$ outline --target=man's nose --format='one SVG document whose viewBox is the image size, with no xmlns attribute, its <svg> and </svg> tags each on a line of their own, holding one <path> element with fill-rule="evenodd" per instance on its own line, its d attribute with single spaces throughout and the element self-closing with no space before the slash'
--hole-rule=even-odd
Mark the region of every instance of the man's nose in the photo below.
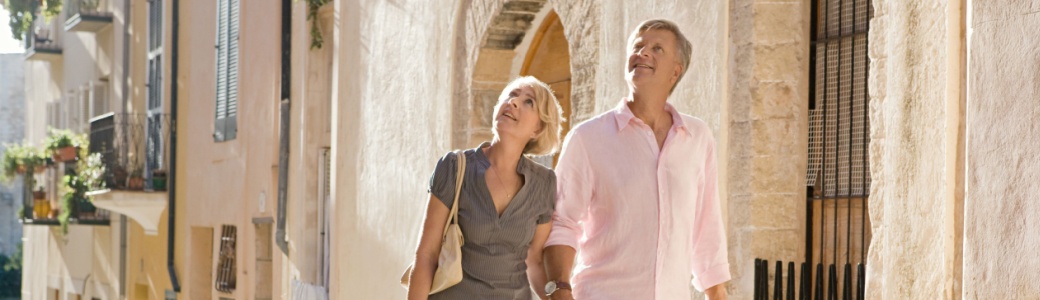
<svg viewBox="0 0 1040 300">
<path fill-rule="evenodd" d="M 642 48 L 641 48 L 636 51 L 636 55 L 642 57 L 647 57 L 648 55 L 648 54 L 645 47 L 644 47 Z"/>
</svg>

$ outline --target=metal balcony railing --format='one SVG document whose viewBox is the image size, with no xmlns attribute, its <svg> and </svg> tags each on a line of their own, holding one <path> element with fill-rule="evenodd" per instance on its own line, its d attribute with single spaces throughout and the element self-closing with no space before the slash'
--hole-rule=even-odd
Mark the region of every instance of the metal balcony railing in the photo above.
<svg viewBox="0 0 1040 300">
<path fill-rule="evenodd" d="M 163 179 L 168 160 L 166 156 L 170 128 L 168 114 L 150 114 L 110 113 L 92 119 L 90 126 L 90 153 L 100 153 L 106 169 L 104 180 L 108 189 L 117 190 L 143 190 L 148 191 L 165 189 L 165 181 L 159 182 L 152 179 Z"/>
<path fill-rule="evenodd" d="M 66 14 L 66 20 L 65 27 L 67 31 L 82 31 L 95 32 L 112 22 L 112 13 L 109 0 L 67 0 L 63 9 Z"/>
</svg>

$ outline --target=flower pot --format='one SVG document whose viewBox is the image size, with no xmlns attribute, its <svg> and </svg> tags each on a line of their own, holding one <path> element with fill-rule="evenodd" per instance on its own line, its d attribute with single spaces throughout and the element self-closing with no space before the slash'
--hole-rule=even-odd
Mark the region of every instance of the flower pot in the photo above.
<svg viewBox="0 0 1040 300">
<path fill-rule="evenodd" d="M 35 191 L 34 193 L 33 191 L 34 199 L 35 200 L 45 200 L 46 198 L 46 192 L 42 191 Z"/>
<path fill-rule="evenodd" d="M 93 219 L 96 214 L 97 209 L 90 200 L 82 199 L 84 200 L 80 200 L 76 203 L 77 215 L 79 219 Z"/>
<path fill-rule="evenodd" d="M 49 201 L 42 199 L 34 200 L 33 209 L 33 219 L 44 219 L 48 217 L 52 212 Z"/>
<path fill-rule="evenodd" d="M 52 156 L 53 160 L 57 162 L 62 162 L 71 161 L 75 160 L 76 156 L 76 148 L 71 146 L 67 147 L 60 148 L 55 150 Z"/>
<path fill-rule="evenodd" d="M 152 180 L 152 188 L 157 191 L 165 191 L 166 189 L 166 182 L 167 182 L 165 177 L 153 177 Z"/>
<path fill-rule="evenodd" d="M 127 188 L 129 190 L 142 190 L 144 186 L 144 179 L 141 177 L 135 176 L 133 176 L 128 179 Z"/>
</svg>

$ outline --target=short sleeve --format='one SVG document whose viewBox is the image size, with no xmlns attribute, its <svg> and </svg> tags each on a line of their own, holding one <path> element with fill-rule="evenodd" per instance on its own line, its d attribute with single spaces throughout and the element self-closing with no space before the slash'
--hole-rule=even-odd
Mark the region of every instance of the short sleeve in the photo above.
<svg viewBox="0 0 1040 300">
<path fill-rule="evenodd" d="M 547 175 L 545 185 L 547 191 L 542 198 L 545 199 L 542 211 L 537 218 L 537 224 L 543 224 L 547 223 L 552 219 L 552 215 L 555 210 L 556 200 L 556 177 L 555 173 L 550 171 Z"/>
<path fill-rule="evenodd" d="M 437 163 L 434 171 L 431 177 L 428 192 L 435 196 L 451 210 L 454 199 L 457 164 L 456 154 L 453 152 L 449 152 L 440 159 Z"/>
</svg>

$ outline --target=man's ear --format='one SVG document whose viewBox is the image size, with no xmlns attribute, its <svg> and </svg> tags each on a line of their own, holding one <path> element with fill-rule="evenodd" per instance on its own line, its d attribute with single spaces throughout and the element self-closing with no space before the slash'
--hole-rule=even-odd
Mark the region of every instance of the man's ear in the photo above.
<svg viewBox="0 0 1040 300">
<path fill-rule="evenodd" d="M 671 84 L 674 86 L 677 82 L 679 78 L 679 77 L 682 73 L 682 66 L 677 63 L 676 63 L 674 68 L 673 69 L 673 74 L 671 78 Z"/>
</svg>

